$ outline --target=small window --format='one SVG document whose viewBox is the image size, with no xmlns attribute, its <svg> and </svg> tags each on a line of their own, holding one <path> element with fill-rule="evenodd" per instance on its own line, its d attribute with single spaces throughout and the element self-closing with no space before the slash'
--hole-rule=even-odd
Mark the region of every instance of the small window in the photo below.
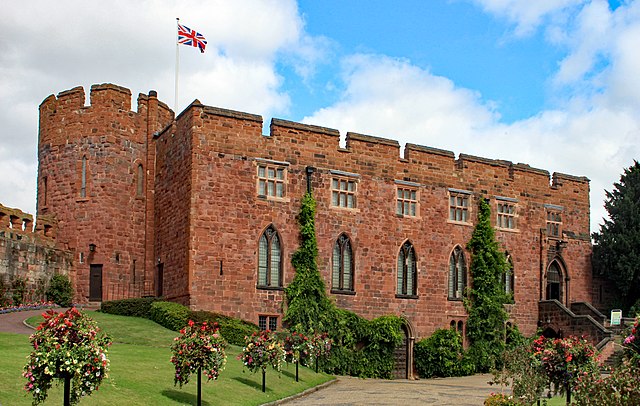
<svg viewBox="0 0 640 406">
<path fill-rule="evenodd" d="M 277 324 L 278 317 L 276 316 L 259 315 L 259 321 L 258 325 L 260 329 L 260 330 L 264 331 L 267 330 L 272 331 L 276 331 L 278 323 Z"/>
<path fill-rule="evenodd" d="M 80 197 L 85 199 L 87 195 L 86 191 L 87 187 L 87 160 L 86 156 L 83 156 L 81 166 L 81 180 Z"/>
<path fill-rule="evenodd" d="M 459 222 L 469 222 L 469 202 L 470 194 L 450 191 L 449 198 L 449 220 Z"/>
<path fill-rule="evenodd" d="M 343 178 L 332 178 L 331 188 L 332 196 L 332 206 L 336 207 L 351 208 L 356 208 L 356 188 L 357 184 L 355 180 Z"/>
<path fill-rule="evenodd" d="M 144 193 L 144 170 L 142 164 L 137 165 L 136 180 L 136 193 L 137 197 L 143 197 Z"/>
<path fill-rule="evenodd" d="M 42 206 L 45 207 L 47 206 L 48 190 L 48 178 L 49 177 L 45 176 L 43 178 L 43 191 L 42 196 L 43 202 Z"/>
<path fill-rule="evenodd" d="M 280 239 L 277 232 L 271 224 L 264 232 L 259 240 L 258 255 L 258 287 L 263 288 L 282 288 L 282 271 L 281 250 Z"/>
<path fill-rule="evenodd" d="M 556 211 L 548 210 L 547 215 L 546 221 L 547 235 L 550 237 L 560 237 L 561 233 L 562 219 L 560 211 Z"/>
<path fill-rule="evenodd" d="M 503 284 L 504 282 L 505 293 L 509 296 L 512 303 L 514 302 L 514 290 L 515 284 L 514 267 L 513 262 L 511 256 L 507 254 L 506 260 L 508 267 L 504 275 Z"/>
<path fill-rule="evenodd" d="M 332 290 L 340 292 L 353 292 L 353 271 L 354 267 L 353 262 L 353 254 L 350 241 L 347 235 L 341 234 L 334 245 L 332 260 Z"/>
<path fill-rule="evenodd" d="M 405 242 L 401 248 L 398 256 L 397 273 L 397 295 L 404 296 L 416 296 L 417 275 L 416 258 L 414 248 L 410 242 Z"/>
<path fill-rule="evenodd" d="M 418 204 L 417 199 L 417 191 L 415 188 L 397 187 L 396 214 L 406 216 L 410 216 L 414 217 L 417 216 L 417 208 Z"/>
<path fill-rule="evenodd" d="M 497 212 L 496 227 L 503 229 L 516 229 L 516 207 L 515 203 L 502 201 L 497 201 Z"/>
<path fill-rule="evenodd" d="M 258 182 L 257 187 L 259 196 L 264 196 L 274 198 L 284 198 L 286 194 L 285 186 L 286 178 L 286 166 L 267 164 L 260 163 L 257 168 L 258 174 Z"/>
<path fill-rule="evenodd" d="M 80 252 L 79 255 L 79 263 L 82 264 L 85 262 L 84 259 L 84 252 Z"/>
<path fill-rule="evenodd" d="M 462 299 L 463 297 L 466 286 L 466 263 L 463 250 L 457 245 L 450 256 L 449 269 L 449 274 L 448 295 L 449 299 Z"/>
</svg>

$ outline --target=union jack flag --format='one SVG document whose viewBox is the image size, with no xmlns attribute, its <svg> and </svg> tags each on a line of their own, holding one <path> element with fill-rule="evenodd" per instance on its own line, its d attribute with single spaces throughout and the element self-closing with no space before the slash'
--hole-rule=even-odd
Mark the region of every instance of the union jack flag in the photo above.
<svg viewBox="0 0 640 406">
<path fill-rule="evenodd" d="M 204 53 L 207 42 L 203 35 L 183 25 L 178 24 L 178 43 L 183 44 L 189 46 L 198 47 L 202 53 Z"/>
</svg>

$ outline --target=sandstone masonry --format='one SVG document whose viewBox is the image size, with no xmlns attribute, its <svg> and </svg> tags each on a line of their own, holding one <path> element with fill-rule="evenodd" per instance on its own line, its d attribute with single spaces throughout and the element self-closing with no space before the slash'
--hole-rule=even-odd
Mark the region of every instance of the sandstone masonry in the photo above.
<svg viewBox="0 0 640 406">
<path fill-rule="evenodd" d="M 338 130 L 274 119 L 266 136 L 260 116 L 202 105 L 196 100 L 174 119 L 173 113 L 152 91 L 138 96 L 137 113 L 130 110 L 131 91 L 108 83 L 91 87 L 91 105 L 85 106 L 83 88 L 75 88 L 45 99 L 40 107 L 38 213 L 57 220 L 56 241 L 74 252 L 77 291 L 81 300 L 98 300 L 154 294 L 194 307 L 281 326 L 284 288 L 295 276 L 290 259 L 298 244 L 297 214 L 303 194 L 310 188 L 318 204 L 316 221 L 320 268 L 330 295 L 337 305 L 369 318 L 392 313 L 406 318 L 409 334 L 419 337 L 429 336 L 435 329 L 453 325 L 465 330 L 467 316 L 461 299 L 471 258 L 465 248 L 473 230 L 479 199 L 489 199 L 498 239 L 513 264 L 511 319 L 527 335 L 540 326 L 539 309 L 541 301 L 555 300 L 567 309 L 575 302 L 592 302 L 594 291 L 590 260 L 589 179 L 532 168 L 528 165 L 472 156 L 407 143 L 401 156 L 398 141 L 348 132 L 345 148 L 340 147 Z M 348 288 L 335 285 L 334 269 L 353 269 L 347 280 Z M 336 250 L 336 243 L 348 241 L 350 257 Z M 259 280 L 262 271 L 275 279 Z M 458 275 L 456 265 L 461 264 L 462 274 Z"/>
</svg>

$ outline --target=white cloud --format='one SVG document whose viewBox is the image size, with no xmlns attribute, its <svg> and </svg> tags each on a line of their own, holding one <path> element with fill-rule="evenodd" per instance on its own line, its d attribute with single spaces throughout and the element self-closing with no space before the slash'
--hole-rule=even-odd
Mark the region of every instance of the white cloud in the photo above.
<svg viewBox="0 0 640 406">
<path fill-rule="evenodd" d="M 434 75 L 411 64 L 407 61 L 376 55 L 361 55 L 350 56 L 344 63 L 343 75 L 346 88 L 342 99 L 334 105 L 320 110 L 310 117 L 306 117 L 303 121 L 331 127 L 410 141 L 443 148 L 452 148 L 452 144 L 459 145 L 457 141 L 468 139 L 473 133 L 486 127 L 494 122 L 496 115 L 489 107 L 482 105 L 478 93 L 469 90 L 457 88 L 449 79 Z M 456 134 L 455 138 L 445 138 L 443 134 Z"/>
<path fill-rule="evenodd" d="M 125 0 L 89 3 L 79 0 L 46 1 L 37 0 L 20 7 L 5 7 L 0 15 L 0 122 L 4 123 L 0 136 L 0 159 L 3 176 L 6 168 L 14 168 L 12 179 L 0 180 L 0 203 L 31 212 L 35 211 L 35 179 L 37 131 L 37 107 L 46 96 L 80 85 L 87 91 L 92 84 L 109 82 L 130 88 L 133 94 L 133 108 L 138 93 L 157 89 L 160 99 L 174 107 L 174 87 L 176 16 L 184 24 L 202 33 L 208 40 L 207 51 L 203 54 L 194 49 L 180 46 L 180 110 L 196 98 L 207 104 L 238 109 L 267 116 L 287 113 L 290 103 L 289 96 L 281 90 L 282 78 L 278 73 L 278 57 L 286 56 L 300 73 L 308 75 L 313 72 L 313 64 L 322 59 L 322 40 L 307 36 L 295 0 L 191 1 L 148 0 L 136 2 Z"/>
<path fill-rule="evenodd" d="M 575 6 L 585 3 L 586 0 L 481 0 L 471 0 L 478 4 L 487 12 L 506 19 L 510 22 L 516 25 L 515 32 L 516 36 L 524 36 L 532 34 L 547 18 L 564 19 L 563 13 Z"/>
</svg>

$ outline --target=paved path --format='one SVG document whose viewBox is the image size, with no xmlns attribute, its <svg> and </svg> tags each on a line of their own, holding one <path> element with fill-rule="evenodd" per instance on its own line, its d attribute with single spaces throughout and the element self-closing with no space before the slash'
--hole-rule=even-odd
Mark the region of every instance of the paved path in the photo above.
<svg viewBox="0 0 640 406">
<path fill-rule="evenodd" d="M 500 388 L 487 384 L 492 377 L 488 374 L 480 374 L 468 377 L 427 379 L 421 380 L 393 380 L 363 379 L 339 376 L 336 382 L 306 396 L 284 402 L 285 406 L 336 405 L 341 406 L 372 405 L 400 405 L 404 406 L 421 405 L 454 405 L 471 406 L 482 405 L 486 397 L 492 392 L 498 392 Z"/>
<path fill-rule="evenodd" d="M 33 334 L 34 329 L 25 325 L 23 321 L 33 316 L 41 315 L 42 313 L 46 312 L 46 309 L 42 309 L 38 310 L 31 310 L 1 314 L 0 315 L 0 332 L 5 332 L 23 334 Z M 59 309 L 55 309 L 53 310 L 60 311 Z"/>
</svg>

